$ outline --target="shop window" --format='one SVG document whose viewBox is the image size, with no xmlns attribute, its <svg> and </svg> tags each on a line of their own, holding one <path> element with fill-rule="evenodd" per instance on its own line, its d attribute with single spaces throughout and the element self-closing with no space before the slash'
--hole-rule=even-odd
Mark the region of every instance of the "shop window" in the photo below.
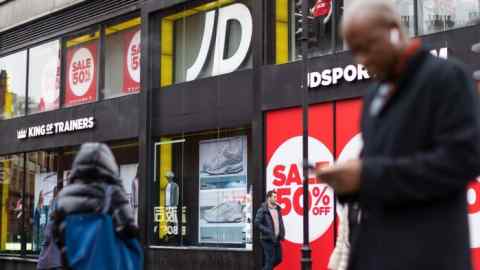
<svg viewBox="0 0 480 270">
<path fill-rule="evenodd" d="M 415 36 L 415 29 L 414 24 L 415 26 L 414 13 L 414 0 L 394 0 L 393 3 L 396 8 L 396 10 L 400 16 L 401 22 L 405 30 L 409 37 Z M 349 4 L 356 0 L 340 0 L 342 7 L 340 14 L 340 21 L 343 15 L 343 10 L 347 9 Z M 347 49 L 346 44 L 343 44 L 344 48 Z M 342 37 L 339 35 L 340 39 Z"/>
<path fill-rule="evenodd" d="M 252 233 L 252 187 L 249 178 L 249 155 L 250 149 L 248 130 L 241 130 L 216 132 L 168 137 L 160 139 L 155 145 L 155 171 L 153 197 L 153 204 L 150 233 L 154 235 L 151 243 L 155 245 L 184 246 L 203 246 L 230 247 L 251 249 Z"/>
<path fill-rule="evenodd" d="M 253 21 L 249 1 L 218 0 L 192 8 L 174 12 L 161 18 L 161 50 L 160 54 L 161 70 L 161 86 L 167 86 L 172 84 L 225 74 L 238 70 L 252 68 L 251 44 L 253 39 Z"/>
<path fill-rule="evenodd" d="M 0 58 L 0 119 L 7 119 L 22 116 L 25 114 L 26 98 L 26 66 L 27 54 L 25 50 L 20 52 L 16 53 Z"/>
<path fill-rule="evenodd" d="M 140 18 L 135 18 L 118 24 L 107 26 L 105 30 L 105 83 L 103 91 L 103 96 L 105 99 L 112 98 L 138 92 L 140 89 L 140 58 L 141 54 L 140 49 Z"/>
<path fill-rule="evenodd" d="M 353 0 L 309 0 L 309 11 L 306 17 L 308 24 L 308 57 L 310 58 L 330 54 L 337 51 L 345 50 L 346 46 L 340 34 L 341 30 L 340 24 L 344 11 Z M 274 32 L 275 34 L 275 64 L 281 64 L 301 60 L 302 56 L 301 45 L 301 40 L 304 30 L 302 25 L 304 17 L 302 14 L 302 0 L 275 0 Z M 414 36 L 413 4 L 413 0 L 395 0 L 395 3 L 401 16 L 401 20 L 410 36 Z"/>
<path fill-rule="evenodd" d="M 57 40 L 29 49 L 29 69 L 28 92 L 28 113 L 31 114 L 58 109 L 59 108 L 60 92 L 60 42 Z"/>
<path fill-rule="evenodd" d="M 67 107 L 83 104 L 96 101 L 98 96 L 97 89 L 98 59 L 98 43 L 100 32 L 97 31 L 72 38 L 66 42 L 67 51 L 66 56 L 66 65 L 65 96 L 64 105 Z"/>
<path fill-rule="evenodd" d="M 275 63 L 278 64 L 301 60 L 302 56 L 301 45 L 301 39 L 304 31 L 303 26 L 304 17 L 308 21 L 309 57 L 321 56 L 332 52 L 332 44 L 334 37 L 332 33 L 334 21 L 334 10 L 332 0 L 308 0 L 309 10 L 306 16 L 302 15 L 302 0 L 275 0 L 274 32 L 275 34 Z"/>
<path fill-rule="evenodd" d="M 0 159 L 0 196 L 1 202 L 0 209 L 0 252 L 8 252 L 19 253 L 22 248 L 22 228 L 24 216 L 30 214 L 24 210 L 28 209 L 22 199 L 22 195 L 24 174 L 24 158 L 22 153 L 17 155 L 1 156 Z"/>
<path fill-rule="evenodd" d="M 139 186 L 138 157 L 138 142 L 128 142 L 126 143 L 121 143 L 111 144 L 110 146 L 114 155 L 119 166 L 120 174 L 121 179 L 129 201 L 131 207 L 133 211 L 133 215 L 137 222 L 138 223 L 139 204 L 141 195 L 139 193 Z"/>
<path fill-rule="evenodd" d="M 420 34 L 428 34 L 471 25 L 474 25 L 480 18 L 480 4 L 478 1 L 470 0 L 418 0 L 419 22 L 419 28 Z"/>
<path fill-rule="evenodd" d="M 54 152 L 40 151 L 42 152 L 33 152 L 27 154 L 27 172 L 25 196 L 26 204 L 26 211 L 28 214 L 26 217 L 27 222 L 26 229 L 26 248 L 27 252 L 39 253 L 42 247 L 46 225 L 49 220 L 49 216 L 53 208 L 53 203 L 59 189 L 57 188 L 58 180 L 57 168 L 59 156 Z"/>
</svg>

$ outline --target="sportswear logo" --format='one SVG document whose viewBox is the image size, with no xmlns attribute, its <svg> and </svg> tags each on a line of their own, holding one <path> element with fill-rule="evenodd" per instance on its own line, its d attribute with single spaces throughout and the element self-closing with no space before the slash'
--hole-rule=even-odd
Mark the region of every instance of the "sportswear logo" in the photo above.
<svg viewBox="0 0 480 270">
<path fill-rule="evenodd" d="M 213 61 L 212 76 L 229 73 L 235 71 L 244 62 L 249 50 L 252 37 L 252 17 L 248 7 L 241 3 L 238 3 L 218 9 L 217 29 L 213 55 Z M 203 69 L 210 51 L 215 23 L 216 9 L 206 13 L 205 18 L 204 32 L 202 38 L 199 52 L 192 66 L 187 69 L 186 76 L 186 81 L 191 81 L 197 78 Z M 224 58 L 224 54 L 227 40 L 227 26 L 232 19 L 239 23 L 241 30 L 241 38 L 237 50 L 229 58 Z"/>
</svg>

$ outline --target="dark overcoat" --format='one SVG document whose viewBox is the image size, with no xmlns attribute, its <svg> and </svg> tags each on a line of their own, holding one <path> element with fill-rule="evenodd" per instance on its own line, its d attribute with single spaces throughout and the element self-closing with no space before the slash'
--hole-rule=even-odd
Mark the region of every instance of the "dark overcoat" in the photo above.
<svg viewBox="0 0 480 270">
<path fill-rule="evenodd" d="M 381 109 L 373 108 L 380 84 L 374 85 L 365 97 L 361 128 L 364 140 L 361 189 L 357 196 L 362 208 L 362 222 L 353 238 L 349 270 L 471 270 L 467 213 L 466 185 L 480 173 L 480 142 L 479 107 L 478 98 L 470 76 L 459 63 L 434 57 L 423 48 L 408 60 L 406 68 L 396 85 L 396 90 Z"/>
</svg>

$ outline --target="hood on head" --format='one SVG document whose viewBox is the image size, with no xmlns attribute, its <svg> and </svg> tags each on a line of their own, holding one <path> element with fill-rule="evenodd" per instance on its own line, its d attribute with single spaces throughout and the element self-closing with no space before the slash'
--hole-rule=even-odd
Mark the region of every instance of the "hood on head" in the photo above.
<svg viewBox="0 0 480 270">
<path fill-rule="evenodd" d="M 103 181 L 110 182 L 119 182 L 119 168 L 112 152 L 108 146 L 102 143 L 83 143 L 80 150 L 76 156 L 72 165 L 72 172 L 69 181 L 74 182 L 78 179 L 87 182 L 99 182 Z"/>
</svg>

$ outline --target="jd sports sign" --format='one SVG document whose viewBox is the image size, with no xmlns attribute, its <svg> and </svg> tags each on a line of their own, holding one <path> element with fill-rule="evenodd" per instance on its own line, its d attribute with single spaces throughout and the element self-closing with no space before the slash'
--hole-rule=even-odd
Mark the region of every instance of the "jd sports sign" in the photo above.
<svg viewBox="0 0 480 270">
<path fill-rule="evenodd" d="M 214 76 L 232 72 L 239 68 L 246 58 L 249 51 L 252 38 L 252 17 L 249 8 L 242 3 L 237 3 L 218 9 L 218 14 L 215 39 L 213 50 L 213 65 L 211 75 Z M 204 29 L 199 51 L 193 64 L 187 68 L 186 75 L 186 81 L 191 81 L 197 79 L 200 74 L 204 69 L 212 44 L 213 33 L 215 29 L 215 19 L 217 10 L 207 11 L 205 15 Z M 230 57 L 226 58 L 224 54 L 226 47 L 228 26 L 231 21 L 236 21 L 240 26 L 241 38 L 237 49 Z"/>
<path fill-rule="evenodd" d="M 355 65 L 351 64 L 344 67 L 335 67 L 330 69 L 326 69 L 320 72 L 311 72 L 307 74 L 309 88 L 325 87 L 338 84 L 343 80 L 350 83 L 363 80 L 370 79 L 371 77 L 368 72 L 364 66 L 359 64 Z M 435 56 L 446 59 L 448 58 L 448 47 L 442 47 L 444 48 L 430 50 L 430 53 Z"/>
<path fill-rule="evenodd" d="M 359 65 L 349 65 L 343 68 L 337 67 L 330 69 L 326 69 L 321 72 L 312 72 L 308 74 L 308 80 L 310 88 L 315 88 L 321 86 L 328 86 L 338 84 L 342 79 L 348 82 L 351 82 L 359 80 L 369 79 L 370 77 L 367 71 L 363 65 L 357 64 Z"/>
</svg>

